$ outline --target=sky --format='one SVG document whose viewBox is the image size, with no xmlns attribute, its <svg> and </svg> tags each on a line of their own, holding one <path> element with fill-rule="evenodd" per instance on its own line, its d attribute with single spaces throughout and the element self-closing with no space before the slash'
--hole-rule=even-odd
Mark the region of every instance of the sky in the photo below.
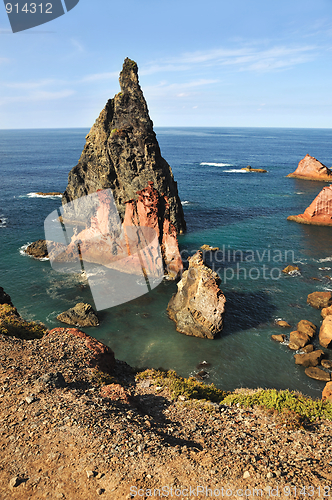
<svg viewBox="0 0 332 500">
<path fill-rule="evenodd" d="M 63 16 L 41 26 L 17 33 L 12 33 L 4 5 L 0 3 L 0 129 L 91 127 L 107 100 L 119 91 L 118 77 L 125 57 L 135 60 L 139 68 L 139 79 L 155 126 L 238 127 L 287 127 L 332 128 L 332 0 L 231 0 L 190 0 L 80 0 L 77 6 Z"/>
</svg>

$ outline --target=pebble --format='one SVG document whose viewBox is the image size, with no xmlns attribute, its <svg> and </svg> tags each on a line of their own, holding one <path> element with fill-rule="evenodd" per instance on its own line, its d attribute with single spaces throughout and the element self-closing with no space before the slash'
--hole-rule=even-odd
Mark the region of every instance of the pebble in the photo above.
<svg viewBox="0 0 332 500">
<path fill-rule="evenodd" d="M 95 474 L 93 471 L 89 470 L 87 470 L 86 473 L 88 479 L 92 478 L 96 475 Z"/>
<path fill-rule="evenodd" d="M 250 477 L 250 475 L 249 471 L 245 471 L 243 475 L 243 479 L 246 479 Z"/>
<path fill-rule="evenodd" d="M 96 491 L 97 495 L 102 495 L 103 494 L 105 490 L 101 488 L 98 488 Z"/>
<path fill-rule="evenodd" d="M 29 396 L 25 398 L 25 401 L 29 404 L 33 403 L 36 399 L 35 398 L 34 396 Z"/>
<path fill-rule="evenodd" d="M 268 472 L 266 477 L 269 479 L 273 478 L 274 476 L 275 475 L 271 472 Z"/>
<path fill-rule="evenodd" d="M 13 488 L 18 486 L 20 483 L 20 478 L 17 476 L 16 476 L 12 478 L 9 483 L 9 487 Z"/>
</svg>

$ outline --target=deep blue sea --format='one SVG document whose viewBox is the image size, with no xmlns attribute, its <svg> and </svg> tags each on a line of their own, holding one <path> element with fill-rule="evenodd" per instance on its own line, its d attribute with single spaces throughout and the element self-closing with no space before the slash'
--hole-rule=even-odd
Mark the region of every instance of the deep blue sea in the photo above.
<svg viewBox="0 0 332 500">
<path fill-rule="evenodd" d="M 166 315 L 167 303 L 177 287 L 174 282 L 163 282 L 153 291 L 131 302 L 100 312 L 100 327 L 83 329 L 110 346 L 118 358 L 138 367 L 172 368 L 184 376 L 193 375 L 202 360 L 210 363 L 208 381 L 228 391 L 238 387 L 271 387 L 298 390 L 313 397 L 320 397 L 324 384 L 306 377 L 303 368 L 295 365 L 292 352 L 287 346 L 270 341 L 271 333 L 286 333 L 274 324 L 276 319 L 285 319 L 295 328 L 298 320 L 307 319 L 319 326 L 321 322 L 320 312 L 307 305 L 306 298 L 309 293 L 320 290 L 332 290 L 332 283 L 328 276 L 332 276 L 332 228 L 301 225 L 286 220 L 288 215 L 301 214 L 323 187 L 324 183 L 285 178 L 287 174 L 295 170 L 299 161 L 308 153 L 331 167 L 332 151 L 332 129 L 214 128 L 157 128 L 156 132 L 163 155 L 172 168 L 184 209 L 188 231 L 178 239 L 183 256 L 189 255 L 205 243 L 221 248 L 214 265 L 222 279 L 221 287 L 227 299 L 224 329 L 220 337 L 212 341 L 188 337 L 176 332 L 175 325 Z M 55 316 L 80 301 L 93 303 L 91 293 L 80 276 L 59 274 L 51 268 L 50 263 L 37 261 L 20 253 L 23 245 L 44 237 L 43 224 L 47 215 L 61 205 L 61 198 L 37 198 L 35 192 L 64 191 L 69 171 L 78 162 L 88 129 L 62 129 L 58 130 L 0 130 L 0 215 L 1 275 L 0 284 L 11 297 L 23 318 L 43 321 L 49 328 L 61 326 Z M 302 274 L 295 276 L 282 275 L 281 270 L 294 261 L 298 263 Z M 249 173 L 239 170 L 247 165 L 268 170 L 266 174 Z"/>
</svg>

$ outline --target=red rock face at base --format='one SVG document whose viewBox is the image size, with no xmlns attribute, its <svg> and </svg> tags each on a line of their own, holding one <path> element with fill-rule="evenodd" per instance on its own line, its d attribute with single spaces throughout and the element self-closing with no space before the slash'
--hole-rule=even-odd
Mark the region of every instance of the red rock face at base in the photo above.
<svg viewBox="0 0 332 500">
<path fill-rule="evenodd" d="M 332 182 L 332 171 L 316 159 L 308 154 L 299 162 L 297 169 L 292 173 L 287 176 L 288 177 L 297 178 L 307 180 L 315 180 L 328 182 Z"/>
<path fill-rule="evenodd" d="M 146 188 L 137 192 L 138 200 L 129 200 L 126 204 L 124 220 L 122 224 L 116 217 L 116 210 L 109 190 L 97 191 L 98 201 L 98 206 L 86 229 L 76 233 L 71 239 L 69 246 L 50 254 L 50 258 L 58 262 L 71 261 L 78 258 L 77 248 L 78 244 L 83 261 L 97 264 L 129 274 L 141 275 L 143 267 L 150 276 L 158 277 L 163 262 L 165 273 L 170 277 L 174 278 L 182 271 L 183 267 L 178 245 L 176 230 L 170 219 L 168 200 L 166 196 L 161 196 L 153 186 L 153 182 L 149 182 Z"/>
<path fill-rule="evenodd" d="M 290 216 L 286 219 L 291 220 L 300 223 L 307 224 L 320 225 L 325 226 L 332 225 L 332 185 L 324 187 L 308 208 L 306 209 L 304 213 L 296 216 Z"/>
</svg>

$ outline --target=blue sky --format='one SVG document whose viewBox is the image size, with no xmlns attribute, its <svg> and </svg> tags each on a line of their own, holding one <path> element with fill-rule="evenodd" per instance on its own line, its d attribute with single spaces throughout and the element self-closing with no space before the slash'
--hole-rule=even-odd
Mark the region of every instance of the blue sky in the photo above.
<svg viewBox="0 0 332 500">
<path fill-rule="evenodd" d="M 0 5 L 0 128 L 90 127 L 109 98 L 119 91 L 118 76 L 125 56 L 138 62 L 141 85 L 155 126 L 240 126 L 275 127 L 332 127 L 332 0 L 281 0 L 277 2 L 256 0 L 207 0 L 203 2 L 183 0 L 80 0 L 79 4 L 67 14 L 44 25 L 19 33 L 12 34 L 4 6 Z"/>
</svg>

